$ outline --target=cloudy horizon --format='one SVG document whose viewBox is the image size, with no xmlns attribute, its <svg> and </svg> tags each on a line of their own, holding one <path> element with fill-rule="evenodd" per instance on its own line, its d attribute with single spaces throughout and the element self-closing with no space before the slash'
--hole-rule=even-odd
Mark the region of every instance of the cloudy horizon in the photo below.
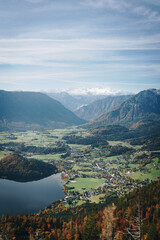
<svg viewBox="0 0 160 240">
<path fill-rule="evenodd" d="M 8 90 L 41 91 L 69 89 L 102 89 L 100 88 L 108 89 L 112 92 L 136 92 L 150 88 L 160 88 L 160 4 L 158 0 L 132 0 L 128 2 L 127 0 L 84 0 L 76 1 L 70 0 L 66 1 L 62 0 L 8 0 L 4 1 L 0 1 L 0 67 L 0 89 Z"/>
</svg>

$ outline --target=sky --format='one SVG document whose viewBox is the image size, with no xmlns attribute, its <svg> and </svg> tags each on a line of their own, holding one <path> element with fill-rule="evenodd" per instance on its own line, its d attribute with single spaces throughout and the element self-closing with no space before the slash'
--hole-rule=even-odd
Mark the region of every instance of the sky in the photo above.
<svg viewBox="0 0 160 240">
<path fill-rule="evenodd" d="M 154 88 L 160 88 L 160 0 L 0 0 L 0 89 L 11 91 L 47 91 L 51 92 L 60 91 L 71 91 L 75 89 L 95 89 L 102 92 L 104 88 L 110 92 L 138 92 L 145 89 Z"/>
</svg>

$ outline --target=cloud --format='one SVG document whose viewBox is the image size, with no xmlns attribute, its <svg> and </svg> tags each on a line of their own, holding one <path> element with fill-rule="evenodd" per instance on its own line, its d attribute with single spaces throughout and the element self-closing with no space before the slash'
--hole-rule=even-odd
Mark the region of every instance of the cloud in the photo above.
<svg viewBox="0 0 160 240">
<path fill-rule="evenodd" d="M 51 0 L 17 0 L 19 4 L 15 5 L 13 0 L 2 1 L 0 13 L 1 17 L 0 50 L 0 67 L 1 75 L 0 82 L 15 79 L 19 82 L 24 81 L 27 85 L 27 78 L 31 86 L 32 81 L 39 82 L 45 82 L 49 84 L 53 82 L 58 85 L 58 82 L 71 84 L 76 82 L 76 84 L 83 85 L 100 82 L 118 82 L 140 81 L 146 79 L 151 82 L 158 79 L 160 66 L 160 32 L 159 28 L 160 15 L 159 0 L 92 0 L 82 0 L 78 1 L 70 0 L 63 0 L 59 1 Z"/>
<path fill-rule="evenodd" d="M 132 12 L 133 11 L 136 15 L 143 16 L 146 18 L 146 21 L 160 21 L 160 16 L 158 11 L 152 10 L 147 7 L 143 6 L 140 6 L 133 8 Z"/>
<path fill-rule="evenodd" d="M 145 20 L 148 21 L 160 21 L 160 16 L 158 10 L 154 10 L 150 7 L 148 6 L 147 8 L 145 1 L 150 4 L 153 3 L 149 0 L 145 0 L 142 2 L 137 3 L 135 0 L 134 1 L 118 0 L 120 1 L 112 0 L 87 0 L 83 3 L 87 6 L 89 6 L 95 8 L 105 8 L 113 10 L 121 13 L 124 12 L 128 15 L 130 13 L 135 14 L 138 16 L 145 17 Z M 158 4 L 158 1 L 155 0 L 155 2 L 153 1 L 154 4 Z"/>
<path fill-rule="evenodd" d="M 44 0 L 25 0 L 28 2 L 33 3 L 37 3 L 44 2 Z"/>
<path fill-rule="evenodd" d="M 93 88 L 82 88 L 74 89 L 66 90 L 69 94 L 74 95 L 89 95 L 87 94 L 92 95 L 117 95 L 122 94 L 122 91 L 109 88 L 110 87 L 97 87 Z"/>
<path fill-rule="evenodd" d="M 157 6 L 160 6 L 160 1 L 158 0 L 142 0 L 142 2 L 146 3 Z"/>
<path fill-rule="evenodd" d="M 66 2 L 62 4 L 57 2 L 58 3 L 46 4 L 45 6 L 41 6 L 33 9 L 33 12 L 44 12 L 55 11 L 53 10 L 58 11 L 69 11 L 77 9 L 76 5 L 70 4 Z"/>
<path fill-rule="evenodd" d="M 110 8 L 116 10 L 121 11 L 123 12 L 127 7 L 128 9 L 130 5 L 126 2 L 122 0 L 117 1 L 115 0 L 85 0 L 87 1 L 83 2 L 83 5 L 89 6 L 95 8 Z"/>
<path fill-rule="evenodd" d="M 81 79 L 81 85 L 84 78 L 87 81 L 94 81 L 96 78 L 101 79 L 117 75 L 123 75 L 123 73 L 143 74 L 143 75 L 147 73 L 154 76 L 159 75 L 159 71 L 160 67 L 158 63 L 154 64 L 143 63 L 144 57 L 147 62 L 146 54 L 140 56 L 134 55 L 128 55 L 128 50 L 135 49 L 139 50 L 160 49 L 159 42 L 160 44 L 160 38 L 159 34 L 154 36 L 137 39 L 121 38 L 123 39 L 78 39 L 62 40 L 40 39 L 0 39 L 0 63 L 14 67 L 5 70 L 5 68 L 1 67 L 1 79 L 3 80 L 15 78 L 20 80 L 21 79 L 42 80 L 51 81 L 51 79 L 58 79 L 65 82 L 70 80 L 77 81 Z M 157 55 L 156 61 L 160 60 Z M 150 55 L 149 61 L 151 61 L 151 57 Z M 152 60 L 155 60 L 154 55 Z"/>
</svg>

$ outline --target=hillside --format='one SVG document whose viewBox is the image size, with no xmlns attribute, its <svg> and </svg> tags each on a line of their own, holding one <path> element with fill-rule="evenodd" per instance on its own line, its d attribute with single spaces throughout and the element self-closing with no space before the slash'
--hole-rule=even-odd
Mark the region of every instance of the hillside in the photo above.
<svg viewBox="0 0 160 240">
<path fill-rule="evenodd" d="M 131 97 L 131 95 L 124 95 L 120 96 L 107 96 L 106 98 L 99 100 L 95 101 L 91 103 L 86 106 L 84 106 L 73 112 L 77 115 L 77 116 L 88 121 L 90 121 L 96 118 L 97 118 L 103 114 L 113 109 L 123 102 Z"/>
<path fill-rule="evenodd" d="M 76 125 L 84 123 L 84 121 L 80 119 L 74 114 L 69 110 L 67 109 L 59 102 L 42 93 L 34 92 L 10 92 L 0 90 L 0 127 L 5 128 L 16 125 L 21 125 L 23 126 L 27 124 L 32 125 L 50 126 L 54 126 L 57 124 L 64 126 L 69 125 Z"/>
<path fill-rule="evenodd" d="M 117 200 L 111 198 L 106 200 L 103 204 L 91 204 L 87 203 L 73 208 L 66 208 L 60 204 L 60 202 L 54 204 L 53 213 L 51 207 L 47 208 L 42 212 L 36 215 L 8 216 L 2 218 L 0 222 L 0 236 L 3 239 L 22 239 L 29 240 L 33 239 L 50 240 L 55 239 L 59 240 L 63 239 L 78 240 L 99 240 L 97 239 L 106 240 L 104 239 L 113 240 L 131 240 L 129 232 L 135 236 L 141 232 L 141 238 L 131 238 L 135 239 L 158 240 L 160 235 L 159 214 L 159 206 L 160 182 L 154 182 L 149 185 L 132 192 Z"/>
<path fill-rule="evenodd" d="M 4 158 L 0 161 L 0 178 L 5 178 L 11 180 L 19 181 L 23 182 L 37 180 L 41 179 L 50 175 L 56 172 L 57 172 L 56 167 L 50 164 L 39 161 L 38 160 L 30 159 L 25 158 L 18 154 L 12 154 Z"/>
<path fill-rule="evenodd" d="M 140 121 L 136 124 L 132 125 L 130 129 L 126 127 L 119 125 L 109 125 L 90 129 L 90 133 L 95 137 L 107 140 L 114 140 L 112 141 L 121 140 L 125 140 L 129 139 L 135 141 L 132 139 L 136 139 L 135 142 L 144 142 L 141 144 L 145 144 L 145 141 L 142 141 L 142 139 L 147 139 L 144 137 L 152 137 L 155 139 L 157 138 L 154 136 L 159 136 L 160 134 L 160 119 L 159 121 L 155 121 L 149 120 L 147 121 Z M 159 140 L 155 140 L 157 141 L 157 145 L 159 144 Z M 152 142 L 153 144 L 153 139 Z"/>
<path fill-rule="evenodd" d="M 103 126 L 113 124 L 118 124 L 127 126 L 131 126 L 132 124 L 140 121 L 141 120 L 159 120 L 160 118 L 160 90 L 153 89 L 149 89 L 149 90 L 142 91 L 124 102 L 119 106 L 113 110 L 107 113 L 103 114 L 103 115 L 87 125 L 88 127 L 92 127 Z"/>
<path fill-rule="evenodd" d="M 99 99 L 102 99 L 106 97 L 106 95 L 102 95 L 86 94 L 72 95 L 66 92 L 60 92 L 58 93 L 47 93 L 47 95 L 60 102 L 68 109 L 72 110 L 70 111 L 75 111 L 81 107 L 82 106 L 87 105 Z"/>
</svg>

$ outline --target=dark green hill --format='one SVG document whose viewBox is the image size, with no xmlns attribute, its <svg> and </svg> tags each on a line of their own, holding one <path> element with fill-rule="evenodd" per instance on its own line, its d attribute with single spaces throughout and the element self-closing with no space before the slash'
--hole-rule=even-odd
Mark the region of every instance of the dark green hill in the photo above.
<svg viewBox="0 0 160 240">
<path fill-rule="evenodd" d="M 103 99 L 95 101 L 91 103 L 86 106 L 84 106 L 73 112 L 77 115 L 77 116 L 88 121 L 90 121 L 96 118 L 97 118 L 103 114 L 118 106 L 118 105 L 122 103 L 131 97 L 131 95 L 125 95 L 121 96 L 109 96 Z"/>
<path fill-rule="evenodd" d="M 160 90 L 153 89 L 149 89 L 141 92 L 130 98 L 124 102 L 119 106 L 113 110 L 105 114 L 98 118 L 93 122 L 89 124 L 88 123 L 88 127 L 92 127 L 103 126 L 113 124 L 118 124 L 127 126 L 131 126 L 134 123 L 138 122 L 142 120 L 159 120 L 160 118 Z"/>
<path fill-rule="evenodd" d="M 58 124 L 63 126 L 70 125 L 78 125 L 84 123 L 84 120 L 79 119 L 77 116 L 67 109 L 59 102 L 42 93 L 34 92 L 9 92 L 0 90 L 0 114 L 1 128 L 9 126 L 15 125 L 15 123 L 21 125 L 30 124 L 28 125 L 34 124 L 44 126 L 54 126 Z"/>
<path fill-rule="evenodd" d="M 54 173 L 57 172 L 57 168 L 54 166 L 50 164 L 39 161 L 38 160 L 30 159 L 25 158 L 18 154 L 12 154 L 4 158 L 0 161 L 0 178 L 6 178 L 10 180 L 21 181 L 21 182 L 37 180 L 41 179 L 45 177 L 49 176 Z"/>
</svg>

